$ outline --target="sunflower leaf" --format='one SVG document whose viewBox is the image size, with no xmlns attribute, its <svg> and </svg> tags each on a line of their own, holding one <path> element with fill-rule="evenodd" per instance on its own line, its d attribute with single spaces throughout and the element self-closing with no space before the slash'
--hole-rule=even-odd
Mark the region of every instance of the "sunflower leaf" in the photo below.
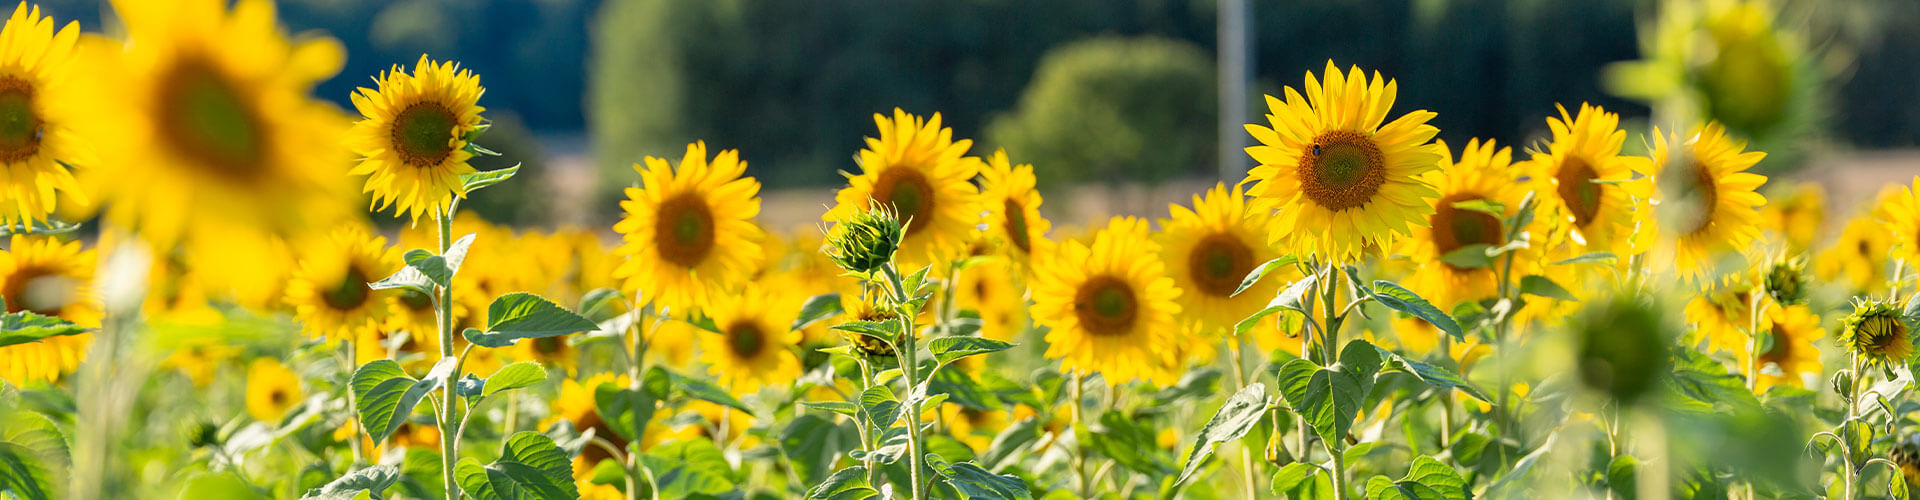
<svg viewBox="0 0 1920 500">
<path fill-rule="evenodd" d="M 55 235 L 71 233 L 81 228 L 80 224 L 49 219 L 36 224 L 30 224 L 16 223 L 0 225 L 0 236 L 21 235 Z"/>
<path fill-rule="evenodd" d="M 1426 363 L 1408 358 L 1392 351 L 1376 346 L 1380 358 L 1384 360 L 1386 367 L 1409 374 L 1435 388 L 1445 390 L 1458 389 L 1483 402 L 1492 402 L 1492 399 L 1457 373 L 1443 366 Z"/>
<path fill-rule="evenodd" d="M 412 290 L 432 297 L 434 282 L 417 269 L 411 266 L 405 266 L 386 278 L 368 284 L 369 288 L 373 290 L 398 289 Z"/>
<path fill-rule="evenodd" d="M 1505 217 L 1506 205 L 1496 201 L 1485 199 L 1474 199 L 1463 201 L 1455 202 L 1451 204 L 1451 208 L 1476 212 L 1488 215 L 1497 219 Z"/>
<path fill-rule="evenodd" d="M 1249 385 L 1232 395 L 1201 429 L 1185 460 L 1183 468 L 1174 485 L 1186 482 L 1213 452 L 1216 444 L 1240 439 L 1255 427 L 1265 415 L 1269 405 L 1265 384 L 1256 382 Z"/>
<path fill-rule="evenodd" d="M 1589 263 L 1600 264 L 1611 264 L 1617 260 L 1616 256 L 1609 252 L 1592 252 L 1561 260 L 1550 263 L 1552 265 L 1563 265 Z"/>
<path fill-rule="evenodd" d="M 551 337 L 598 329 L 600 325 L 567 310 L 540 296 L 524 292 L 508 293 L 493 301 L 488 310 L 488 328 L 483 333 L 470 328 L 462 334 L 471 342 L 485 347 L 496 348 L 508 346 L 521 339 Z"/>
<path fill-rule="evenodd" d="M 828 293 L 811 297 L 804 303 L 798 316 L 791 325 L 790 330 L 800 330 L 819 322 L 840 314 L 844 312 L 841 302 L 840 293 Z"/>
<path fill-rule="evenodd" d="M 550 376 L 545 368 L 535 362 L 517 362 L 503 367 L 485 379 L 484 390 L 479 394 L 484 398 L 504 391 L 532 386 L 546 380 Z"/>
<path fill-rule="evenodd" d="M 0 347 L 39 341 L 51 337 L 76 335 L 90 330 L 71 321 L 61 318 L 43 315 L 25 310 L 18 312 L 0 315 Z M 0 308 L 4 308 L 4 299 L 0 299 Z"/>
<path fill-rule="evenodd" d="M 1263 309 L 1237 323 L 1234 328 L 1235 336 L 1242 336 L 1253 330 L 1261 319 L 1284 310 L 1289 310 L 1305 312 L 1303 303 L 1306 299 L 1307 292 L 1317 281 L 1319 275 L 1309 274 L 1284 289 Z"/>
<path fill-rule="evenodd" d="M 970 356 L 1007 350 L 1016 345 L 1011 343 L 978 337 L 942 337 L 931 340 L 928 345 L 928 349 L 933 355 L 938 363 L 942 365 Z"/>
<path fill-rule="evenodd" d="M 551 438 L 536 432 L 524 431 L 507 438 L 498 460 L 483 466 L 473 458 L 462 459 L 456 467 L 455 473 L 462 491 L 478 500 L 535 499 L 565 499 L 578 498 L 579 494 L 571 473 L 571 459 Z"/>
<path fill-rule="evenodd" d="M 733 408 L 749 415 L 753 412 L 745 404 L 725 390 L 704 379 L 683 376 L 672 372 L 668 372 L 673 389 L 691 398 Z"/>
<path fill-rule="evenodd" d="M 408 267 L 416 270 L 433 284 L 443 287 L 447 287 L 456 274 L 477 234 L 471 233 L 452 242 L 444 255 L 436 255 L 424 249 L 413 249 L 405 253 L 403 257 Z"/>
<path fill-rule="evenodd" d="M 1236 296 L 1253 286 L 1265 276 L 1274 270 L 1289 265 L 1297 264 L 1299 260 L 1296 256 L 1289 254 L 1266 262 L 1257 267 L 1247 274 L 1231 295 Z"/>
<path fill-rule="evenodd" d="M 1462 246 L 1441 256 L 1441 261 L 1456 268 L 1466 269 L 1491 267 L 1493 263 L 1492 257 L 1487 254 L 1492 249 L 1492 245 L 1476 243 Z"/>
<path fill-rule="evenodd" d="M 1902 316 L 1908 325 L 1910 329 L 1920 324 L 1920 292 L 1911 296 L 1906 303 L 1903 310 Z"/>
<path fill-rule="evenodd" d="M 1395 481 L 1383 476 L 1375 476 L 1366 483 L 1367 498 L 1379 500 L 1466 500 L 1471 497 L 1464 479 L 1452 467 L 1425 455 L 1415 458 L 1403 480 Z"/>
<path fill-rule="evenodd" d="M 400 471 L 392 465 L 376 465 L 351 472 L 329 482 L 323 486 L 311 489 L 302 496 L 300 500 L 351 500 L 364 490 L 372 500 L 383 499 L 385 490 L 400 479 Z"/>
<path fill-rule="evenodd" d="M 863 500 L 880 496 L 869 482 L 867 469 L 863 466 L 856 465 L 836 471 L 824 481 L 807 491 L 806 499 Z"/>
<path fill-rule="evenodd" d="M 1456 340 L 1464 340 L 1464 331 L 1454 319 L 1425 299 L 1411 291 L 1391 281 L 1377 280 L 1373 284 L 1373 298 L 1385 306 L 1422 319 L 1448 334 Z"/>
<path fill-rule="evenodd" d="M 521 164 L 516 165 L 506 168 L 461 175 L 460 178 L 465 192 L 470 193 L 494 185 L 512 178 L 519 171 Z"/>
<path fill-rule="evenodd" d="M 1539 275 L 1528 275 L 1521 278 L 1520 283 L 1520 292 L 1524 294 L 1530 294 L 1546 298 L 1570 302 L 1575 302 L 1579 300 L 1567 290 L 1547 277 Z"/>
<path fill-rule="evenodd" d="M 70 460 L 66 439 L 53 422 L 40 414 L 23 411 L 15 411 L 10 407 L 0 408 L 0 496 L 15 497 L 27 500 L 42 500 L 62 497 L 63 484 L 59 479 Z"/>
<path fill-rule="evenodd" d="M 593 388 L 596 412 L 601 415 L 611 429 L 622 438 L 630 441 L 634 439 L 635 429 L 642 427 L 651 420 L 659 402 L 667 399 L 672 377 L 662 368 L 656 366 L 649 369 L 643 376 L 639 391 L 610 382 L 603 383 Z"/>
<path fill-rule="evenodd" d="M 949 463 L 939 455 L 929 454 L 927 458 L 928 466 L 940 476 L 946 478 L 947 483 L 969 499 L 1029 500 L 1033 498 L 1026 484 L 1018 476 L 995 474 L 971 462 Z"/>
<path fill-rule="evenodd" d="M 1381 364 L 1378 347 L 1364 340 L 1355 339 L 1343 348 L 1338 361 L 1329 367 L 1321 367 L 1309 360 L 1297 359 L 1282 366 L 1278 375 L 1280 393 L 1295 414 L 1302 415 L 1322 438 L 1330 442 L 1344 438 L 1368 394 L 1372 390 L 1375 377 Z"/>
<path fill-rule="evenodd" d="M 454 357 L 446 357 L 437 362 L 424 379 L 416 380 L 406 374 L 397 362 L 390 360 L 378 360 L 363 365 L 356 370 L 350 383 L 355 395 L 359 420 L 373 441 L 377 443 L 384 442 L 412 413 L 417 404 L 431 391 L 439 387 L 451 374 L 458 359 Z"/>
</svg>

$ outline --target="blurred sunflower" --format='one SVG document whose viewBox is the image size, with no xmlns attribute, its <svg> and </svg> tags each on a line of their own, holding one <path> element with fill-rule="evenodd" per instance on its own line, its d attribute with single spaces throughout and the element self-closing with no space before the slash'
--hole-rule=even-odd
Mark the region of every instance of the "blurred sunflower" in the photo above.
<svg viewBox="0 0 1920 500">
<path fill-rule="evenodd" d="M 898 257 L 904 270 L 948 261 L 958 256 L 981 222 L 980 193 L 971 181 L 981 169 L 980 158 L 965 155 L 973 142 L 969 139 L 954 140 L 952 129 L 942 127 L 939 112 L 926 120 L 896 108 L 892 120 L 880 114 L 874 115 L 880 138 L 866 138 L 866 146 L 856 157 L 861 174 L 846 174 L 850 183 L 836 194 L 836 206 L 824 215 L 823 221 L 836 222 L 868 209 L 871 201 L 892 207 L 906 227 Z"/>
<path fill-rule="evenodd" d="M 245 400 L 248 413 L 257 420 L 270 424 L 277 424 L 295 406 L 303 399 L 299 377 L 294 372 L 274 358 L 262 357 L 254 360 L 249 367 L 246 382 Z"/>
<path fill-rule="evenodd" d="M 294 318 L 312 338 L 326 337 L 331 340 L 350 339 L 357 340 L 362 334 L 379 330 L 389 324 L 390 296 L 399 295 L 392 290 L 373 290 L 368 285 L 403 267 L 395 248 L 387 247 L 385 237 L 370 234 L 364 227 L 349 225 L 331 232 L 322 245 L 308 248 L 293 274 L 286 295 L 287 302 L 295 308 Z"/>
<path fill-rule="evenodd" d="M 1745 275 L 1731 275 L 1723 278 L 1721 282 L 1691 299 L 1683 310 L 1687 321 L 1695 326 L 1695 331 L 1703 338 L 1689 338 L 1689 342 L 1706 341 L 1711 349 L 1742 355 L 1745 350 L 1753 320 L 1752 313 L 1755 294 L 1759 293 L 1750 277 Z M 1761 329 L 1769 328 L 1772 315 L 1762 315 L 1759 319 Z M 1767 299 L 1761 295 L 1761 305 L 1766 305 Z"/>
<path fill-rule="evenodd" d="M 571 374 L 577 367 L 576 360 L 579 350 L 568 342 L 569 336 L 557 336 L 532 339 L 516 343 L 511 349 L 510 357 L 516 360 L 537 362 L 547 367 L 559 368 Z"/>
<path fill-rule="evenodd" d="M 1024 291 L 1014 282 L 1018 272 L 1009 258 L 988 257 L 972 265 L 954 277 L 954 302 L 958 308 L 978 312 L 982 324 L 979 333 L 983 337 L 996 340 L 1011 341 L 1024 330 L 1026 302 Z"/>
<path fill-rule="evenodd" d="M 1900 308 L 1892 303 L 1867 300 L 1856 300 L 1853 312 L 1842 321 L 1842 329 L 1838 339 L 1839 344 L 1862 358 L 1866 366 L 1877 366 L 1890 367 L 1908 362 L 1914 354 L 1914 338 L 1909 327 L 1902 318 Z"/>
<path fill-rule="evenodd" d="M 397 206 L 396 215 L 407 214 L 416 223 L 422 213 L 444 214 L 453 197 L 467 194 L 460 176 L 477 172 L 468 162 L 472 153 L 467 150 L 469 137 L 482 123 L 482 107 L 476 104 L 485 91 L 476 75 L 452 62 L 434 63 L 423 53 L 410 74 L 397 65 L 375 78 L 377 89 L 360 88 L 349 97 L 364 118 L 353 125 L 347 144 L 361 159 L 351 172 L 355 176 L 366 176 L 365 191 L 372 194 L 378 209 Z"/>
<path fill-rule="evenodd" d="M 1628 258 L 1646 250 L 1640 229 L 1646 216 L 1645 203 L 1651 194 L 1651 182 L 1641 175 L 1651 175 L 1652 165 L 1648 158 L 1620 155 L 1627 134 L 1619 126 L 1619 116 L 1602 108 L 1583 103 L 1577 114 L 1569 115 L 1565 107 L 1556 105 L 1561 115 L 1546 120 L 1552 136 L 1544 151 L 1535 152 L 1522 166 L 1525 175 L 1551 186 L 1552 190 L 1538 198 L 1540 212 L 1553 226 L 1550 257 L 1557 260 L 1591 252 L 1613 252 L 1619 265 L 1627 266 Z"/>
<path fill-rule="evenodd" d="M 1885 197 L 1877 203 L 1874 212 L 1888 226 L 1884 229 L 1890 234 L 1893 244 L 1891 257 L 1920 266 L 1920 176 L 1916 176 L 1910 186 L 1903 186 L 1893 189 L 1893 194 Z"/>
<path fill-rule="evenodd" d="M 660 363 L 669 368 L 684 369 L 691 367 L 695 357 L 694 343 L 701 338 L 702 330 L 683 320 L 670 320 L 656 323 L 651 319 L 644 320 L 648 345 L 647 356 L 650 362 Z"/>
<path fill-rule="evenodd" d="M 102 316 L 99 300 L 93 289 L 96 255 L 94 250 L 83 250 L 80 242 L 64 242 L 48 237 L 13 235 L 10 241 L 10 251 L 0 252 L 0 297 L 6 301 L 6 313 L 26 311 L 63 318 L 88 328 L 99 328 Z M 89 332 L 74 335 L 51 337 L 39 341 L 0 347 L 0 377 L 15 384 L 25 384 L 32 381 L 54 382 L 74 370 L 85 357 L 92 336 Z"/>
<path fill-rule="evenodd" d="M 1443 150 L 1430 142 L 1439 131 L 1426 122 L 1436 115 L 1426 110 L 1416 110 L 1382 125 L 1397 96 L 1397 83 L 1375 74 L 1370 81 L 1356 65 L 1344 77 L 1330 60 L 1324 70 L 1325 85 L 1308 72 L 1304 96 L 1288 86 L 1285 101 L 1267 95 L 1269 127 L 1252 123 L 1245 127 L 1260 144 L 1245 150 L 1259 165 L 1247 173 L 1256 182 L 1249 194 L 1277 204 L 1277 225 L 1270 234 L 1273 241 L 1302 255 L 1314 252 L 1340 262 L 1353 261 L 1368 246 L 1385 247 L 1434 211 L 1432 200 L 1437 194 L 1419 175 L 1436 168 Z"/>
<path fill-rule="evenodd" d="M 1034 304 L 1031 309 L 1035 322 L 1048 327 L 1046 358 L 1061 360 L 1062 370 L 1076 370 L 1084 375 L 1099 371 L 1114 386 L 1135 379 L 1152 379 L 1161 366 L 1182 306 L 1175 301 L 1181 294 L 1158 257 L 1158 247 L 1149 237 L 1146 222 L 1136 218 L 1113 217 L 1106 228 L 1093 235 L 1091 246 L 1076 240 L 1062 245 L 1037 268 L 1031 291 Z"/>
<path fill-rule="evenodd" d="M 1498 275 L 1493 266 L 1461 265 L 1449 259 L 1449 255 L 1464 248 L 1471 253 L 1475 245 L 1498 247 L 1508 243 L 1505 221 L 1517 216 L 1523 199 L 1533 189 L 1531 183 L 1522 181 L 1519 169 L 1512 168 L 1510 148 L 1496 148 L 1494 140 L 1468 142 L 1456 160 L 1442 141 L 1443 155 L 1440 169 L 1422 175 L 1438 190 L 1440 197 L 1427 224 L 1421 224 L 1412 231 L 1412 237 L 1403 240 L 1402 252 L 1419 264 L 1406 279 L 1407 287 L 1445 311 L 1451 311 L 1458 303 L 1493 297 L 1498 293 Z M 1532 275 L 1539 266 L 1538 252 L 1530 247 L 1515 250 L 1510 276 Z M 1461 207 L 1476 202 L 1482 204 L 1476 209 Z M 1481 211 L 1487 209 L 1498 210 L 1499 216 Z"/>
<path fill-rule="evenodd" d="M 1044 200 L 1036 188 L 1036 180 L 1032 166 L 1027 164 L 1012 165 L 1004 150 L 997 150 L 988 159 L 986 167 L 980 170 L 981 177 L 980 188 L 982 207 L 987 214 L 986 226 L 993 237 L 1004 241 L 1002 247 L 1024 273 L 1032 260 L 1032 255 L 1044 255 L 1051 249 L 1052 243 L 1046 236 L 1052 225 L 1038 210 Z"/>
<path fill-rule="evenodd" d="M 626 216 L 613 228 L 624 237 L 624 244 L 615 252 L 626 259 L 615 269 L 615 277 L 626 279 L 627 290 L 639 290 L 643 301 L 679 312 L 710 306 L 725 288 L 738 284 L 762 257 L 762 250 L 756 239 L 759 231 L 751 220 L 760 212 L 759 181 L 743 175 L 746 167 L 735 150 L 723 150 L 709 163 L 704 142 L 691 143 L 676 169 L 662 158 L 646 157 L 646 167 L 633 166 L 641 174 L 642 186 L 625 190 L 629 199 L 621 203 Z"/>
<path fill-rule="evenodd" d="M 1854 292 L 1864 292 L 1877 289 L 1882 286 L 1889 273 L 1892 238 L 1885 224 L 1869 216 L 1860 216 L 1848 221 L 1837 240 L 1830 247 L 1816 255 L 1814 263 L 1815 273 L 1821 280 L 1845 284 Z"/>
<path fill-rule="evenodd" d="M 582 380 L 563 379 L 559 392 L 550 405 L 552 412 L 549 417 L 540 422 L 540 427 L 545 428 L 561 420 L 571 422 L 575 428 L 583 432 L 592 429 L 596 438 L 608 440 L 617 449 L 626 449 L 630 441 L 621 437 L 599 413 L 595 398 L 595 391 L 603 385 L 610 384 L 617 388 L 626 388 L 632 379 L 623 374 L 601 373 Z M 577 458 L 575 468 L 577 477 L 583 462 L 589 472 L 593 465 L 612 456 L 599 446 L 586 446 Z"/>
<path fill-rule="evenodd" d="M 109 224 L 134 230 L 160 253 L 169 253 L 180 243 L 189 268 L 220 291 L 231 286 L 245 296 L 272 300 L 285 276 L 265 270 L 284 269 L 282 247 L 306 248 L 303 238 L 349 215 L 348 154 L 340 144 L 348 120 L 333 106 L 309 97 L 312 86 L 338 72 L 345 58 L 341 45 L 332 38 L 306 37 L 289 40 L 277 26 L 272 1 L 240 0 L 228 11 L 228 0 L 185 0 L 170 2 L 118 0 L 111 2 L 129 37 L 124 44 L 91 37 L 82 50 L 102 74 L 88 79 L 93 88 L 77 128 L 93 137 L 114 137 L 98 143 L 100 164 L 85 171 L 84 181 L 101 194 Z"/>
<path fill-rule="evenodd" d="M 0 168 L 4 168 L 4 178 L 0 178 L 0 223 L 31 225 L 46 218 L 56 207 L 56 194 L 84 204 L 81 187 L 71 169 L 75 166 L 91 166 L 95 161 L 91 145 L 73 128 L 80 108 L 76 101 L 87 98 L 68 82 L 76 75 L 81 28 L 72 20 L 55 32 L 55 20 L 42 16 L 39 7 L 22 2 L 0 30 Z"/>
<path fill-rule="evenodd" d="M 1821 326 L 1819 316 L 1814 314 L 1808 306 L 1801 305 L 1768 308 L 1766 314 L 1770 327 L 1762 330 L 1771 336 L 1767 341 L 1758 345 L 1767 346 L 1760 352 L 1755 392 L 1764 394 L 1768 388 L 1778 384 L 1801 388 L 1808 376 L 1819 376 L 1822 371 L 1821 353 L 1814 342 L 1825 337 L 1826 331 Z M 1745 367 L 1749 357 L 1743 352 L 1738 352 L 1739 366 Z"/>
<path fill-rule="evenodd" d="M 941 406 L 940 416 L 948 427 L 948 434 L 973 450 L 984 451 L 989 449 L 994 439 L 1008 425 L 1008 412 L 1000 410 L 983 410 L 965 407 L 950 402 Z"/>
<path fill-rule="evenodd" d="M 1660 203 L 1671 215 L 1677 237 L 1674 266 L 1683 278 L 1692 279 L 1705 274 L 1717 255 L 1735 251 L 1746 252 L 1748 245 L 1759 236 L 1759 209 L 1767 200 L 1756 190 L 1767 181 L 1765 176 L 1746 172 L 1765 157 L 1766 152 L 1744 151 L 1745 143 L 1728 137 L 1720 125 L 1711 123 L 1695 128 L 1684 142 L 1674 144 L 1656 129 L 1653 162 L 1665 169 L 1655 178 L 1664 187 Z M 1683 149 L 1676 155 L 1675 146 Z"/>
<path fill-rule="evenodd" d="M 1820 184 L 1812 182 L 1801 182 L 1771 191 L 1776 193 L 1762 209 L 1763 224 L 1766 229 L 1782 236 L 1786 242 L 1788 249 L 1796 253 L 1806 252 L 1812 249 L 1822 230 L 1826 219 L 1826 196 L 1824 188 Z"/>
<path fill-rule="evenodd" d="M 729 300 L 714 303 L 704 311 L 713 321 L 719 333 L 701 339 L 701 359 L 712 367 L 721 383 L 737 394 L 750 394 L 767 385 L 789 384 L 800 375 L 799 362 L 790 348 L 800 342 L 799 334 L 789 328 L 796 317 L 802 300 L 780 291 L 766 290 L 750 284 Z"/>
<path fill-rule="evenodd" d="M 1217 184 L 1203 195 L 1193 196 L 1191 209 L 1176 204 L 1169 207 L 1171 218 L 1160 221 L 1161 231 L 1155 237 L 1163 252 L 1168 274 L 1181 292 L 1178 299 L 1181 311 L 1180 319 L 1191 340 L 1201 341 L 1230 330 L 1242 319 L 1262 309 L 1286 283 L 1277 279 L 1264 279 L 1239 295 L 1234 295 L 1242 281 L 1255 267 L 1278 257 L 1282 254 L 1267 241 L 1266 233 L 1272 217 L 1268 211 L 1248 210 L 1247 200 L 1240 186 L 1228 187 Z"/>
<path fill-rule="evenodd" d="M 229 344 L 216 337 L 199 337 L 184 341 L 162 361 L 162 366 L 179 370 L 197 387 L 206 388 L 212 382 L 220 367 L 239 354 L 241 348 Z"/>
</svg>

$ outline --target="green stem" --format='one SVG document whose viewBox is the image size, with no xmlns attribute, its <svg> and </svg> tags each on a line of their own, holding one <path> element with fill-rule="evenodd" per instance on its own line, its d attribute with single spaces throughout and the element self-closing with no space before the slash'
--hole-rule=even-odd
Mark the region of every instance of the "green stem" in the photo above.
<svg viewBox="0 0 1920 500">
<path fill-rule="evenodd" d="M 905 289 L 905 284 L 895 265 L 889 263 L 883 268 L 893 292 L 895 306 L 903 308 L 898 315 L 902 330 L 902 345 L 896 349 L 907 391 L 905 407 L 909 440 L 909 462 L 912 499 L 919 500 L 926 498 L 926 485 L 923 479 L 924 458 L 925 450 L 921 433 L 920 402 L 914 395 L 920 383 L 917 362 L 917 333 L 914 328 L 913 314 L 905 309 L 912 292 Z"/>
<path fill-rule="evenodd" d="M 1347 500 L 1349 493 L 1349 486 L 1345 471 L 1345 462 L 1342 450 L 1343 447 L 1338 439 L 1332 440 L 1323 440 L 1323 444 L 1332 458 L 1333 469 L 1331 473 L 1331 480 L 1333 487 L 1335 500 Z"/>
<path fill-rule="evenodd" d="M 1843 429 L 1858 416 L 1858 403 L 1860 396 L 1862 363 L 1859 354 L 1850 354 L 1850 372 L 1846 413 L 1847 419 L 1842 423 Z M 1852 461 L 1852 457 L 1855 452 L 1847 442 L 1841 442 L 1843 450 L 1843 465 L 1845 469 L 1842 476 L 1844 482 L 1842 500 L 1853 500 L 1856 496 L 1858 477 L 1858 469 Z"/>
<path fill-rule="evenodd" d="M 1228 339 L 1230 355 L 1229 359 L 1232 364 L 1234 378 L 1236 385 L 1236 391 L 1245 389 L 1247 385 L 1247 378 L 1245 372 L 1241 337 L 1233 336 Z M 1254 464 L 1251 447 L 1241 446 L 1242 478 L 1246 498 L 1252 500 L 1257 498 Z"/>
<path fill-rule="evenodd" d="M 1764 286 L 1749 292 L 1749 335 L 1747 349 L 1747 361 L 1745 369 L 1747 378 L 1746 383 L 1749 392 L 1755 392 L 1757 388 L 1758 368 L 1759 364 L 1758 359 L 1762 353 L 1756 351 L 1759 347 L 1758 339 L 1762 333 L 1759 329 L 1759 323 L 1762 312 L 1760 306 L 1760 298 L 1765 295 Z"/>
<path fill-rule="evenodd" d="M 357 468 L 365 463 L 365 453 L 363 449 L 362 440 L 364 426 L 356 418 L 352 426 L 352 435 L 350 439 L 350 448 L 353 455 L 352 468 Z M 349 338 L 341 343 L 341 348 L 344 354 L 349 381 L 357 366 L 357 351 L 353 340 Z M 357 399 L 350 383 L 346 390 L 349 412 L 357 412 Z"/>
<path fill-rule="evenodd" d="M 645 307 L 637 307 L 630 314 L 636 315 L 628 329 L 629 389 L 637 393 L 643 390 L 644 363 L 649 344 L 641 326 L 648 316 Z M 629 483 L 627 494 L 628 500 L 639 500 L 637 478 L 641 476 L 640 454 L 644 451 L 644 432 L 648 422 L 635 417 L 632 432 L 633 439 L 626 453 Z M 630 399 L 630 415 L 637 417 L 644 411 L 642 399 L 653 399 L 635 397 Z M 640 297 L 640 291 L 635 291 L 635 297 Z"/>
<path fill-rule="evenodd" d="M 1083 380 L 1077 368 L 1069 371 L 1067 384 L 1070 384 L 1070 394 L 1072 399 L 1070 407 L 1070 425 L 1075 437 L 1075 447 L 1072 454 L 1072 466 L 1078 482 L 1078 488 L 1083 498 L 1092 498 L 1091 487 L 1091 480 L 1087 473 L 1085 465 L 1086 457 L 1086 448 L 1079 443 L 1078 434 L 1083 425 L 1082 406 L 1084 402 L 1083 395 Z"/>
<path fill-rule="evenodd" d="M 458 455 L 457 441 L 458 421 L 455 417 L 457 396 L 455 390 L 459 374 L 454 372 L 442 386 L 441 397 L 443 403 L 439 420 L 441 440 L 443 480 L 447 500 L 458 500 L 461 493 L 454 470 Z M 453 293 L 450 280 L 448 285 L 439 287 L 436 314 L 441 359 L 453 356 Z M 439 254 L 444 255 L 451 245 L 452 206 L 447 212 L 435 214 L 438 231 Z"/>
</svg>

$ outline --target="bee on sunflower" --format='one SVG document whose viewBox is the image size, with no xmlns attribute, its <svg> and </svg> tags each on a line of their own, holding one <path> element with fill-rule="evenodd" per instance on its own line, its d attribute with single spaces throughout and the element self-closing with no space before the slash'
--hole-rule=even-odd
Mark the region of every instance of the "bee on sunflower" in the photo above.
<svg viewBox="0 0 1920 500">
<path fill-rule="evenodd" d="M 357 176 L 366 176 L 365 191 L 373 194 L 374 210 L 396 207 L 396 215 L 406 215 L 416 223 L 422 213 L 444 214 L 454 198 L 467 195 L 461 176 L 478 172 L 470 164 L 470 140 L 484 123 L 478 101 L 484 93 L 478 76 L 450 61 L 436 63 L 423 53 L 410 74 L 397 65 L 375 78 L 376 89 L 360 88 L 349 97 L 364 118 L 353 125 L 347 144 L 361 159 L 350 173 Z"/>
<path fill-rule="evenodd" d="M 1153 379 L 1165 361 L 1161 358 L 1172 341 L 1181 307 L 1176 299 L 1183 293 L 1166 274 L 1157 245 L 1149 237 L 1145 221 L 1128 217 L 1116 217 L 1092 237 L 1091 244 L 1073 240 L 1062 245 L 1035 270 L 1032 313 L 1036 322 L 1048 327 L 1046 358 L 1060 360 L 1063 369 L 1089 374 L 1099 371 L 1111 384 Z"/>
<path fill-rule="evenodd" d="M 694 142 L 676 167 L 663 158 L 646 157 L 646 166 L 634 165 L 641 176 L 641 186 L 625 190 L 629 199 L 620 203 L 626 215 L 613 229 L 623 235 L 623 244 L 615 252 L 626 259 L 615 270 L 615 277 L 625 279 L 628 289 L 641 291 L 643 302 L 680 312 L 714 305 L 714 298 L 745 279 L 762 256 L 758 230 L 752 220 L 760 211 L 759 181 L 743 175 L 747 166 L 734 150 L 723 150 L 709 162 L 705 142 Z"/>
<path fill-rule="evenodd" d="M 822 217 L 829 222 L 845 220 L 856 213 L 867 211 L 874 202 L 892 209 L 904 224 L 904 237 L 899 244 L 902 267 L 912 269 L 937 263 L 945 263 L 959 256 L 981 222 L 980 191 L 972 182 L 981 169 L 980 158 L 966 155 L 973 142 L 969 139 L 953 139 L 953 130 L 942 126 L 940 113 L 925 119 L 896 108 L 891 119 L 879 114 L 874 115 L 880 138 L 866 138 L 866 146 L 855 158 L 862 173 L 846 175 L 850 183 L 836 194 L 836 205 Z M 1033 221 L 1027 221 L 1030 235 Z"/>
</svg>

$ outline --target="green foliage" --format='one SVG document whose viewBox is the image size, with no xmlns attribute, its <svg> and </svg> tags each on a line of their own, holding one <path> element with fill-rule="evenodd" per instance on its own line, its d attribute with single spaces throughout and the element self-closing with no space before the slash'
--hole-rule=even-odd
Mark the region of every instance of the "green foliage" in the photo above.
<svg viewBox="0 0 1920 500">
<path fill-rule="evenodd" d="M 1373 299 L 1388 307 L 1424 320 L 1457 340 L 1464 340 L 1464 330 L 1453 318 L 1410 290 L 1390 281 L 1377 280 L 1373 282 L 1371 291 Z"/>
<path fill-rule="evenodd" d="M 66 486 L 61 479 L 70 458 L 65 436 L 52 422 L 39 414 L 0 407 L 0 496 L 10 496 L 25 500 L 46 500 L 60 497 Z"/>
<path fill-rule="evenodd" d="M 57 317 L 43 315 L 25 310 L 0 315 L 0 347 L 31 342 L 36 342 L 49 337 L 76 335 L 90 330 L 71 321 Z M 4 298 L 0 298 L 0 310 L 5 308 Z"/>
<path fill-rule="evenodd" d="M 551 337 L 598 329 L 599 325 L 567 310 L 540 296 L 524 292 L 514 292 L 502 296 L 494 300 L 488 309 L 487 329 L 483 331 L 469 328 L 464 334 L 467 339 L 477 345 L 493 348 L 505 347 L 521 339 Z"/>
<path fill-rule="evenodd" d="M 365 493 L 373 500 L 385 499 L 385 490 L 390 487 L 399 479 L 400 473 L 396 467 L 385 465 L 376 465 L 348 473 L 322 486 L 308 491 L 300 499 L 305 500 L 353 500 L 358 494 Z"/>
<path fill-rule="evenodd" d="M 1367 498 L 1375 500 L 1467 500 L 1472 498 L 1467 482 L 1451 467 L 1431 457 L 1421 456 L 1414 460 L 1405 476 L 1397 481 L 1381 476 L 1374 476 L 1366 482 Z"/>
<path fill-rule="evenodd" d="M 576 499 L 580 495 L 572 478 L 571 459 L 549 438 L 536 432 L 520 432 L 510 437 L 503 443 L 499 458 L 491 463 L 483 465 L 473 458 L 462 459 L 455 468 L 462 491 L 478 500 L 536 499 L 543 500 Z"/>
<path fill-rule="evenodd" d="M 1280 392 L 1294 413 L 1305 417 L 1321 438 L 1329 442 L 1342 441 L 1374 383 L 1374 377 L 1381 364 L 1379 349 L 1363 340 L 1354 340 L 1343 347 L 1338 361 L 1332 366 L 1323 368 L 1306 359 L 1296 359 L 1282 366 L 1278 375 Z"/>
<path fill-rule="evenodd" d="M 1243 437 L 1258 424 L 1269 408 L 1265 385 L 1258 383 L 1253 383 L 1235 393 L 1209 420 L 1200 430 L 1195 442 L 1188 454 L 1182 470 L 1175 483 L 1185 483 L 1212 453 L 1216 444 L 1232 441 Z"/>
<path fill-rule="evenodd" d="M 424 378 L 417 380 L 406 374 L 399 364 L 391 360 L 377 360 L 361 366 L 353 374 L 351 385 L 356 398 L 360 423 L 374 442 L 384 442 L 407 418 L 422 399 L 448 379 L 455 367 L 458 359 L 450 357 L 441 359 Z"/>
</svg>

